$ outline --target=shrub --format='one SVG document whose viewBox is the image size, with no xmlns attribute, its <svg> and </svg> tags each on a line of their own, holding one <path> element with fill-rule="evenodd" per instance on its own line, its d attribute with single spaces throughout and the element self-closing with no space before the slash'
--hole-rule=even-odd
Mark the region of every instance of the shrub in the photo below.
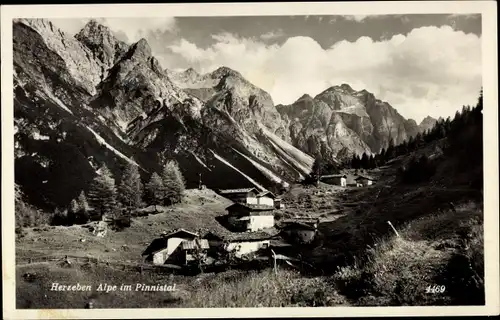
<svg viewBox="0 0 500 320">
<path fill-rule="evenodd" d="M 50 219 L 48 215 L 21 200 L 20 201 L 16 201 L 15 206 L 15 221 L 16 227 L 32 227 L 41 225 L 49 223 Z"/>
<path fill-rule="evenodd" d="M 53 225 L 68 225 L 68 211 L 66 210 L 62 210 L 58 208 L 56 208 L 52 216 L 50 224 Z"/>
<path fill-rule="evenodd" d="M 112 228 L 115 230 L 120 231 L 131 226 L 131 219 L 129 215 L 124 214 L 114 218 L 112 222 Z"/>
<path fill-rule="evenodd" d="M 409 164 L 405 167 L 400 167 L 398 170 L 398 175 L 403 183 L 407 183 L 409 184 L 423 182 L 427 181 L 433 176 L 436 171 L 436 164 L 428 159 L 424 154 L 418 160 L 414 157 L 410 160 Z"/>
<path fill-rule="evenodd" d="M 355 300 L 364 297 L 361 301 L 373 305 L 442 305 L 447 301 L 445 295 L 434 295 L 426 293 L 426 286 L 437 284 L 433 282 L 435 275 L 440 273 L 447 260 L 446 253 L 433 249 L 428 243 L 423 241 L 418 242 L 410 241 L 399 238 L 395 238 L 380 242 L 377 249 L 370 250 L 367 262 L 361 265 L 341 269 L 335 274 L 334 278 L 348 297 Z"/>
<path fill-rule="evenodd" d="M 453 300 L 454 304 L 465 305 L 482 305 L 485 303 L 484 270 L 484 241 L 483 234 L 484 230 L 482 225 L 477 225 L 470 228 L 468 233 L 462 235 L 462 247 L 452 256 L 447 265 L 443 275 L 445 284 L 447 289 L 453 292 Z"/>
<path fill-rule="evenodd" d="M 274 307 L 307 306 L 347 305 L 347 301 L 340 296 L 331 285 L 321 278 L 314 278 L 310 279 L 301 277 L 297 272 L 285 270 L 281 270 L 276 274 L 271 270 L 267 270 L 260 272 L 252 272 L 230 279 L 225 278 L 223 282 L 216 279 L 212 279 L 191 291 L 191 295 L 181 307 Z"/>
</svg>

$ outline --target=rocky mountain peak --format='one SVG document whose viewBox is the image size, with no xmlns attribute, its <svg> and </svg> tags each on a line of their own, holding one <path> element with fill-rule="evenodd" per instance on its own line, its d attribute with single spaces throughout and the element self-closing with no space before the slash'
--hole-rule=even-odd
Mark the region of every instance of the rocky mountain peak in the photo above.
<svg viewBox="0 0 500 320">
<path fill-rule="evenodd" d="M 98 60 L 93 58 L 89 48 L 73 37 L 63 32 L 59 29 L 48 19 L 16 19 L 14 22 L 14 28 L 20 31 L 23 25 L 29 28 L 32 31 L 23 32 L 19 32 L 18 40 L 27 42 L 28 43 L 37 42 L 40 38 L 45 46 L 60 57 L 68 68 L 68 71 L 76 82 L 80 86 L 88 93 L 92 95 L 95 93 L 95 86 L 102 80 L 102 68 Z"/>
<path fill-rule="evenodd" d="M 131 46 L 127 54 L 128 58 L 133 60 L 136 59 L 141 60 L 139 59 L 146 60 L 152 56 L 152 51 L 150 46 L 146 39 L 142 38 L 140 40 Z"/>
<path fill-rule="evenodd" d="M 313 98 L 308 94 L 304 94 L 298 99 L 296 100 L 312 100 Z"/>
<path fill-rule="evenodd" d="M 340 88 L 345 90 L 353 92 L 354 91 L 350 85 L 345 83 L 344 83 L 340 85 Z"/>
<path fill-rule="evenodd" d="M 433 128 L 437 121 L 435 118 L 428 116 L 424 118 L 419 125 L 419 131 L 422 132 L 429 130 Z"/>
<path fill-rule="evenodd" d="M 92 19 L 82 28 L 79 33 L 74 37 L 90 50 L 93 54 L 95 59 L 99 61 L 104 65 L 104 69 L 106 70 L 112 67 L 117 60 L 126 52 L 128 46 L 123 42 L 117 39 L 109 28 L 97 22 L 96 20 Z"/>
<path fill-rule="evenodd" d="M 190 76 L 199 76 L 199 73 L 191 67 L 187 69 L 183 72 L 187 75 Z"/>
<path fill-rule="evenodd" d="M 98 34 L 105 35 L 110 35 L 111 33 L 110 29 L 108 27 L 101 24 L 94 19 L 90 19 L 87 23 L 80 31 L 78 34 L 85 34 L 94 35 Z"/>
<path fill-rule="evenodd" d="M 238 72 L 230 68 L 223 66 L 210 73 L 211 78 L 215 78 L 219 79 L 230 76 L 241 78 L 243 78 L 243 76 Z"/>
<path fill-rule="evenodd" d="M 430 116 L 426 116 L 421 122 L 420 125 L 433 124 L 438 121 L 436 119 Z"/>
</svg>

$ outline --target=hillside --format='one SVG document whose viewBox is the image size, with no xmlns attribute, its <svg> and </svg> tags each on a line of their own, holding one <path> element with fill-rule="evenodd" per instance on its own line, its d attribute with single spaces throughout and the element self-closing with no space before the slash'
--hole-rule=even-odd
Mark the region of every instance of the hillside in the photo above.
<svg viewBox="0 0 500 320">
<path fill-rule="evenodd" d="M 319 155 L 325 158 L 335 157 L 342 159 L 365 153 L 369 155 L 380 152 L 383 148 L 387 148 L 391 140 L 398 144 L 423 131 L 431 126 L 430 116 L 420 126 L 412 119 L 406 119 L 402 116 L 389 104 L 376 98 L 373 94 L 365 90 L 357 91 L 353 89 L 347 84 L 330 87 L 314 97 L 305 94 L 291 105 L 278 105 L 277 109 L 284 119 L 293 144 L 308 154 Z"/>
<path fill-rule="evenodd" d="M 477 159 L 464 166 L 463 154 L 481 139 L 481 113 L 478 107 L 454 118 L 445 138 L 430 139 L 403 155 L 395 157 L 379 168 L 357 171 L 361 174 L 373 176 L 377 181 L 375 185 L 363 188 L 343 188 L 322 183 L 317 187 L 294 184 L 283 197 L 287 208 L 276 213 L 277 223 L 284 218 L 303 216 L 320 219 L 318 239 L 313 245 L 294 246 L 292 256 L 300 257 L 306 267 L 288 271 L 289 266 L 280 266 L 277 275 L 269 270 L 249 272 L 238 270 L 188 277 L 147 270 L 136 272 L 140 252 L 162 231 L 183 227 L 194 230 L 201 228 L 215 229 L 220 228 L 215 219 L 229 202 L 208 190 L 188 190 L 184 204 L 165 208 L 160 214 L 134 218 L 131 227 L 119 232 L 110 231 L 105 238 L 97 238 L 81 226 L 29 228 L 16 240 L 16 256 L 19 261 L 17 278 L 20 292 L 31 291 L 32 301 L 20 294 L 17 299 L 19 307 L 26 308 L 69 306 L 80 307 L 91 301 L 102 307 L 119 306 L 184 307 L 313 306 L 484 305 L 484 264 L 482 178 L 482 162 Z M 132 281 L 174 281 L 180 288 L 158 300 L 158 295 L 139 294 L 131 305 L 127 301 L 131 297 L 125 293 L 87 293 L 60 298 L 44 297 L 43 284 L 60 278 L 85 281 L 95 285 L 104 279 L 113 282 L 125 280 Z M 27 264 L 28 259 L 43 256 L 73 255 L 83 251 L 82 256 L 99 257 L 110 263 L 75 263 L 70 266 L 46 262 Z M 401 170 L 411 169 L 413 159 L 431 158 L 436 171 L 424 181 L 404 181 Z M 425 292 L 430 285 L 444 288 L 442 292 Z M 356 169 L 343 168 L 345 174 L 354 174 Z M 26 273 L 35 274 L 35 280 L 26 280 Z M 276 288 L 264 295 L 263 288 Z M 398 234 L 392 230 L 387 221 L 391 222 Z"/>
<path fill-rule="evenodd" d="M 329 88 L 314 97 L 305 95 L 289 106 L 275 105 L 270 95 L 247 80 L 237 71 L 224 66 L 205 74 L 199 74 L 192 68 L 179 72 L 162 69 L 145 38 L 130 44 L 117 40 L 110 29 L 92 20 L 73 37 L 62 32 L 49 21 L 42 19 L 18 19 L 13 22 L 14 40 L 14 86 L 16 161 L 16 180 L 31 203 L 43 209 L 51 210 L 66 205 L 82 191 L 86 191 L 98 167 L 104 164 L 119 178 L 127 162 L 139 165 L 144 182 L 161 168 L 165 159 L 176 158 L 190 188 L 198 185 L 200 173 L 204 183 L 211 188 L 233 188 L 254 186 L 263 189 L 275 189 L 295 182 L 309 175 L 315 156 L 336 161 L 363 154 L 372 155 L 387 147 L 392 140 L 397 144 L 431 128 L 434 119 L 428 117 L 418 125 L 412 120 L 406 120 L 392 107 L 365 90 L 356 91 L 346 84 Z"/>
<path fill-rule="evenodd" d="M 18 19 L 13 22 L 14 42 L 14 82 L 16 181 L 26 195 L 29 203 L 46 210 L 67 206 L 82 190 L 87 191 L 98 167 L 105 164 L 117 178 L 127 163 L 136 163 L 140 167 L 143 180 L 149 179 L 151 173 L 160 170 L 163 159 L 175 158 L 179 162 L 189 187 L 197 186 L 200 173 L 205 184 L 212 188 L 232 188 L 254 186 L 264 189 L 286 184 L 301 178 L 309 172 L 313 161 L 312 157 L 291 146 L 269 94 L 245 80 L 238 72 L 223 67 L 203 77 L 198 87 L 211 93 L 199 98 L 196 89 L 182 88 L 170 80 L 172 73 L 161 69 L 146 40 L 142 39 L 136 43 L 126 44 L 116 39 L 107 27 L 91 20 L 74 38 L 56 28 L 50 21 L 42 19 Z"/>
</svg>

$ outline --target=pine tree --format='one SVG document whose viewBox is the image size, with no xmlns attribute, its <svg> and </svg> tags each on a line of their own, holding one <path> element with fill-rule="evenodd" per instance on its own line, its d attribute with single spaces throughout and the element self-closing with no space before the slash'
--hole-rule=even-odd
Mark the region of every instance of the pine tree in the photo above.
<svg viewBox="0 0 500 320">
<path fill-rule="evenodd" d="M 390 137 L 389 140 L 388 147 L 386 151 L 385 158 L 386 161 L 388 161 L 393 158 L 395 157 L 395 145 L 394 141 L 392 137 Z"/>
<path fill-rule="evenodd" d="M 165 197 L 165 190 L 161 177 L 155 172 L 154 172 L 151 177 L 149 182 L 145 186 L 148 202 L 152 203 L 155 207 L 155 211 L 157 205 L 162 204 L 163 201 Z"/>
<path fill-rule="evenodd" d="M 317 186 L 324 170 L 325 165 L 323 159 L 319 154 L 315 159 L 314 161 L 310 175 L 310 176 L 314 181 Z"/>
<path fill-rule="evenodd" d="M 117 205 L 116 197 L 117 193 L 115 185 L 115 181 L 109 169 L 108 169 L 105 164 L 100 168 L 98 175 L 94 179 L 91 185 L 91 188 L 89 192 L 89 199 L 92 207 L 100 213 L 103 218 L 114 213 L 116 209 L 116 203 Z"/>
<path fill-rule="evenodd" d="M 185 189 L 185 182 L 184 178 L 176 161 L 174 160 L 168 160 L 162 172 L 162 179 L 163 185 L 165 189 L 165 196 L 164 200 L 167 205 L 178 203 L 182 201 L 183 194 Z"/>
<path fill-rule="evenodd" d="M 89 211 L 89 207 L 85 194 L 84 190 L 83 192 L 82 190 L 79 196 L 78 195 L 78 200 L 77 200 L 79 208 L 84 211 L 87 212 Z"/>
<path fill-rule="evenodd" d="M 118 187 L 118 193 L 119 199 L 122 204 L 127 207 L 134 207 L 136 208 L 140 206 L 142 197 L 143 190 L 143 186 L 141 180 L 138 166 L 129 162 L 123 173 L 122 179 Z"/>
<path fill-rule="evenodd" d="M 79 211 L 77 215 L 77 223 L 84 223 L 88 222 L 89 218 L 89 205 L 86 198 L 84 191 L 82 191 L 78 197 L 77 202 L 79 207 Z"/>
<path fill-rule="evenodd" d="M 369 165 L 369 159 L 366 153 L 363 153 L 362 157 L 361 158 L 361 165 L 360 167 L 364 169 L 368 169 Z"/>
<path fill-rule="evenodd" d="M 357 165 L 357 155 L 355 154 L 353 154 L 352 159 L 350 161 L 350 168 L 351 168 L 355 169 Z"/>
<path fill-rule="evenodd" d="M 80 210 L 80 208 L 77 201 L 75 200 L 77 199 L 72 199 L 74 200 L 71 200 L 69 208 L 69 212 L 75 214 Z"/>
<path fill-rule="evenodd" d="M 78 214 L 80 210 L 80 208 L 76 199 L 72 199 L 74 200 L 71 200 L 68 211 L 68 224 L 72 224 L 76 222 Z"/>
<path fill-rule="evenodd" d="M 414 148 L 417 149 L 420 147 L 423 140 L 422 134 L 419 131 L 415 137 L 414 144 L 415 142 Z"/>
</svg>

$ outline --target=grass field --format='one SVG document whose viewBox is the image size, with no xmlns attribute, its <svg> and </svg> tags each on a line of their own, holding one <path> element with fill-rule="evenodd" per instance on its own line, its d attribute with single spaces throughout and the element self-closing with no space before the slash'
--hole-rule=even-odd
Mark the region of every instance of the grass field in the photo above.
<svg viewBox="0 0 500 320">
<path fill-rule="evenodd" d="M 295 306 L 336 306 L 349 304 L 345 298 L 337 293 L 334 287 L 330 285 L 328 279 L 319 277 L 307 278 L 294 271 L 279 269 L 276 275 L 272 270 L 256 271 L 246 271 L 232 270 L 217 274 L 205 274 L 194 277 L 189 277 L 151 272 L 139 273 L 103 264 L 73 264 L 69 266 L 61 264 L 38 263 L 27 266 L 18 266 L 16 279 L 18 288 L 16 299 L 18 308 L 84 308 L 91 301 L 94 308 L 170 308 L 181 307 L 185 308 L 220 307 L 272 307 Z M 175 291 L 164 292 L 120 291 L 120 284 L 129 284 L 134 288 L 139 283 L 150 285 L 162 284 L 175 285 Z M 85 292 L 65 292 L 51 291 L 52 282 L 67 285 L 91 285 L 93 291 Z M 97 291 L 98 285 L 105 284 L 118 284 L 117 291 L 105 292 Z M 27 272 L 35 276 L 28 280 L 24 276 Z"/>
<path fill-rule="evenodd" d="M 320 245 L 313 247 L 297 247 L 296 251 L 305 262 L 314 267 L 305 274 L 281 267 L 276 275 L 270 270 L 252 272 L 232 270 L 219 273 L 188 277 L 150 271 L 140 271 L 119 266 L 113 262 L 136 263 L 142 261 L 140 254 L 149 243 L 162 232 L 181 227 L 193 230 L 222 228 L 215 219 L 230 202 L 208 190 L 189 190 L 183 204 L 167 208 L 159 207 L 161 213 L 132 219 L 132 226 L 119 232 L 110 230 L 104 238 L 97 238 L 80 226 L 30 228 L 16 242 L 16 257 L 21 260 L 31 257 L 51 255 L 75 255 L 99 257 L 112 263 L 76 263 L 69 266 L 57 263 L 19 264 L 17 268 L 17 308 L 82 308 L 90 301 L 95 301 L 95 307 L 243 307 L 316 306 L 441 305 L 484 304 L 483 213 L 481 192 L 468 188 L 466 175 L 455 174 L 455 185 L 439 178 L 447 174 L 448 167 L 442 166 L 436 179 L 428 183 L 408 186 L 395 184 L 392 168 L 370 172 L 380 177 L 376 185 L 363 188 L 342 188 L 321 184 L 318 188 L 294 185 L 284 199 L 286 209 L 277 211 L 278 218 L 306 216 L 320 219 L 319 231 Z M 52 282 L 89 283 L 95 288 L 100 283 L 176 283 L 177 292 L 84 292 L 65 294 L 47 291 Z M 436 286 L 444 291 L 437 293 L 426 292 Z M 32 279 L 25 279 L 25 273 L 35 274 Z M 388 221 L 396 228 L 398 235 L 393 232 Z"/>
<path fill-rule="evenodd" d="M 217 195 L 210 189 L 201 190 L 193 189 L 187 191 L 183 204 L 166 208 L 158 206 L 160 213 L 133 218 L 131 226 L 121 231 L 115 231 L 109 230 L 105 237 L 95 237 L 88 229 L 78 225 L 68 227 L 64 226 L 49 226 L 25 229 L 25 236 L 16 240 L 16 259 L 27 259 L 31 257 L 53 255 L 76 255 L 98 257 L 119 261 L 142 261 L 141 253 L 151 241 L 159 236 L 161 232 L 171 230 L 180 227 L 195 231 L 202 228 L 215 230 L 222 227 L 214 218 L 219 215 L 225 214 L 225 209 L 231 202 Z M 148 211 L 153 211 L 151 206 Z"/>
</svg>

